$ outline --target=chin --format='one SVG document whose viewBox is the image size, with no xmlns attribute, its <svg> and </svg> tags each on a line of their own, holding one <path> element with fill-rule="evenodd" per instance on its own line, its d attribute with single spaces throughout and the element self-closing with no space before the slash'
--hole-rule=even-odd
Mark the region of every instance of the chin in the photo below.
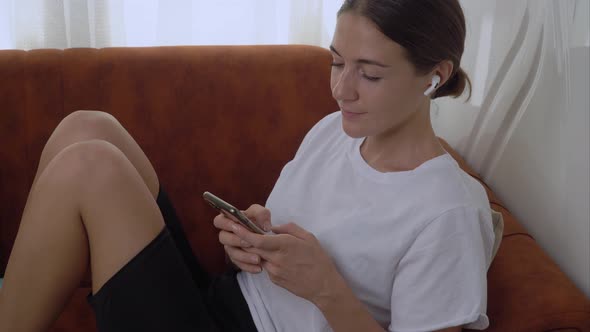
<svg viewBox="0 0 590 332">
<path fill-rule="evenodd" d="M 366 130 L 357 124 L 352 124 L 347 121 L 344 119 L 342 119 L 342 127 L 344 132 L 349 136 L 356 139 L 359 138 L 363 138 L 367 136 Z"/>
</svg>

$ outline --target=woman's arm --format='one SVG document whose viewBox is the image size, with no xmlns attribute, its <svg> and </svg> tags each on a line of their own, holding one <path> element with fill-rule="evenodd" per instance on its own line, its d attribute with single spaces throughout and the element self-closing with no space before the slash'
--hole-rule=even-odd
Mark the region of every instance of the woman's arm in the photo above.
<svg viewBox="0 0 590 332">
<path fill-rule="evenodd" d="M 329 323 L 334 332 L 362 331 L 365 332 L 384 332 L 385 330 L 376 322 L 362 303 L 358 299 L 339 274 L 337 279 L 330 283 L 334 288 L 325 295 L 314 299 L 313 302 L 319 309 Z M 436 331 L 434 332 L 459 332 L 463 329 L 459 326 Z"/>
<path fill-rule="evenodd" d="M 367 310 L 354 294 L 342 276 L 337 270 L 330 257 L 324 250 L 315 236 L 293 223 L 272 227 L 273 235 L 261 235 L 249 231 L 228 219 L 223 221 L 220 217 L 218 228 L 225 227 L 250 245 L 243 249 L 249 253 L 259 255 L 262 259 L 261 264 L 272 282 L 298 296 L 315 304 L 323 314 L 335 332 L 359 331 L 368 332 L 384 332 L 383 328 L 375 321 Z M 450 332 L 460 331 L 460 327 L 441 331 Z"/>
<path fill-rule="evenodd" d="M 363 304 L 357 298 L 341 276 L 337 274 L 337 279 L 330 283 L 335 287 L 324 296 L 320 296 L 312 301 L 323 314 L 326 319 L 329 323 L 334 332 L 362 331 L 365 332 L 383 332 L 385 331 L 373 318 Z"/>
</svg>

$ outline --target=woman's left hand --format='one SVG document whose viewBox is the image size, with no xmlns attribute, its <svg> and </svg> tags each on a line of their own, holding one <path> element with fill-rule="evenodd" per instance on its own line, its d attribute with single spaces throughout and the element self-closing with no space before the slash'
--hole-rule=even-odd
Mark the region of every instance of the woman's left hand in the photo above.
<svg viewBox="0 0 590 332">
<path fill-rule="evenodd" d="M 235 224 L 234 233 L 252 246 L 244 249 L 248 252 L 258 254 L 263 260 L 261 265 L 267 272 L 272 282 L 288 290 L 294 294 L 315 303 L 320 300 L 331 296 L 336 290 L 336 285 L 340 285 L 339 281 L 341 277 L 331 259 L 314 235 L 294 223 L 289 223 L 284 225 L 271 227 L 275 235 L 261 235 L 251 232 L 239 225 Z"/>
</svg>

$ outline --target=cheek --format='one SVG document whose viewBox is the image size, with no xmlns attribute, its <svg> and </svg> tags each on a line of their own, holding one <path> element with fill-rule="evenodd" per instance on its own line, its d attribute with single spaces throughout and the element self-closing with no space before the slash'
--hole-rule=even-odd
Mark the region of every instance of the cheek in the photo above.
<svg viewBox="0 0 590 332">
<path fill-rule="evenodd" d="M 379 112 L 385 109 L 389 109 L 395 106 L 402 92 L 393 84 L 385 82 L 376 83 L 370 82 L 364 82 L 359 89 L 359 93 L 364 106 L 370 110 Z"/>
<path fill-rule="evenodd" d="M 330 88 L 333 93 L 334 89 L 336 82 L 336 78 L 334 73 L 332 71 L 330 78 Z"/>
<path fill-rule="evenodd" d="M 340 83 L 342 73 L 342 69 L 340 68 L 332 68 L 330 78 L 330 87 L 333 94 L 334 90 L 341 82 Z"/>
<path fill-rule="evenodd" d="M 374 114 L 371 118 L 372 125 L 376 128 L 381 128 L 396 123 L 417 109 L 416 87 L 406 82 L 401 83 L 395 82 L 391 82 L 378 87 L 368 87 L 363 90 L 363 106 Z"/>
<path fill-rule="evenodd" d="M 404 108 L 405 105 L 412 104 L 412 102 L 418 96 L 415 84 L 408 80 L 397 80 L 393 81 L 385 82 L 377 87 L 371 88 L 367 88 L 366 92 L 369 100 L 371 100 L 375 103 L 388 108 Z"/>
</svg>

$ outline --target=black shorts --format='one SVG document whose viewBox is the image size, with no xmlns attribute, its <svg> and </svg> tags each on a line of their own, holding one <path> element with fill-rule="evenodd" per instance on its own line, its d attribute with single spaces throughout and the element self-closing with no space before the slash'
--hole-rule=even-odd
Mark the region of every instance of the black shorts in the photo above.
<svg viewBox="0 0 590 332">
<path fill-rule="evenodd" d="M 164 191 L 160 187 L 157 203 L 163 215 L 166 225 L 159 235 L 104 284 L 95 295 L 89 294 L 88 301 L 95 313 L 97 326 L 100 332 L 135 331 L 181 332 L 186 331 L 226 331 L 255 332 L 256 328 L 252 319 L 250 311 L 237 282 L 235 269 L 219 276 L 212 277 L 201 267 L 192 251 L 172 205 Z"/>
</svg>

